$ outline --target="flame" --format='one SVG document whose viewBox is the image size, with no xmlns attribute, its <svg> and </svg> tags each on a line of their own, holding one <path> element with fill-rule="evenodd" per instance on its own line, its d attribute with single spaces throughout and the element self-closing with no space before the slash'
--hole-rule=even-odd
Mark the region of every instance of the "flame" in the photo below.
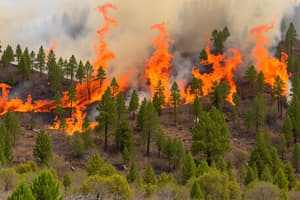
<svg viewBox="0 0 300 200">
<path fill-rule="evenodd" d="M 46 55 L 47 57 L 52 49 L 53 52 L 54 51 L 58 44 L 59 43 L 53 40 L 52 42 L 53 44 L 50 48 L 45 51 Z"/>
<path fill-rule="evenodd" d="M 233 101 L 233 94 L 237 92 L 236 87 L 234 80 L 233 82 L 234 72 L 237 67 L 242 61 L 242 54 L 236 49 L 229 49 L 229 52 L 231 52 L 234 54 L 226 59 L 226 53 L 222 54 L 215 55 L 211 54 L 209 44 L 209 40 L 206 49 L 207 56 L 208 56 L 206 61 L 201 62 L 202 65 L 206 65 L 211 64 L 212 66 L 213 71 L 214 72 L 210 73 L 201 74 L 199 69 L 197 69 L 193 68 L 192 73 L 193 74 L 195 78 L 200 79 L 203 81 L 203 86 L 202 88 L 203 92 L 203 96 L 205 96 L 209 94 L 212 90 L 213 84 L 215 82 L 219 83 L 223 80 L 226 80 L 229 86 L 229 93 L 226 99 L 226 100 L 232 104 L 234 104 Z M 187 103 L 191 103 L 195 99 L 191 95 L 187 94 Z M 190 88 L 187 89 L 190 90 Z"/>
<path fill-rule="evenodd" d="M 169 42 L 174 43 L 174 42 L 175 41 L 170 39 L 170 35 L 166 28 L 165 27 L 166 24 L 169 24 L 169 22 L 164 22 L 166 23 L 156 24 L 151 27 L 151 30 L 156 29 L 159 31 L 159 35 L 157 37 L 154 41 L 153 48 L 154 46 L 155 50 L 150 58 L 147 62 L 146 66 L 146 70 L 145 72 L 150 84 L 150 88 L 153 96 L 155 92 L 155 88 L 158 84 L 161 79 L 162 83 L 162 84 L 165 89 L 165 93 L 166 101 L 168 101 L 170 95 L 169 88 L 169 70 L 172 65 L 171 60 L 174 56 L 168 52 L 169 44 Z"/>
<path fill-rule="evenodd" d="M 266 83 L 272 87 L 274 85 L 276 77 L 279 76 L 284 83 L 283 92 L 282 96 L 283 95 L 287 94 L 288 88 L 288 81 L 289 75 L 287 71 L 287 61 L 288 57 L 286 53 L 282 52 L 281 55 L 281 61 L 274 57 L 270 56 L 269 57 L 269 53 L 267 49 L 265 49 L 265 46 L 269 46 L 271 45 L 267 38 L 263 36 L 263 33 L 269 31 L 274 28 L 274 27 L 276 20 L 275 20 L 269 25 L 262 25 L 251 30 L 250 33 L 250 39 L 254 38 L 256 41 L 256 45 L 253 51 L 252 50 L 252 54 L 257 60 L 256 69 L 263 72 L 265 77 L 265 83 Z"/>
</svg>

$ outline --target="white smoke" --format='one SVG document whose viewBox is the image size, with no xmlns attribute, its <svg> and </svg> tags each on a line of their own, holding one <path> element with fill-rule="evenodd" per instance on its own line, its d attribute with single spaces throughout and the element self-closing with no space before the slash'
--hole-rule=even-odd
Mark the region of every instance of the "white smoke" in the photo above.
<svg viewBox="0 0 300 200">
<path fill-rule="evenodd" d="M 280 35 L 280 20 L 285 16 L 293 16 L 297 1 L 293 0 L 197 0 L 114 0 L 110 1 L 92 0 L 79 1 L 71 0 L 51 0 L 46 1 L 32 0 L 0 0 L 0 39 L 4 45 L 8 44 L 27 46 L 31 49 L 37 50 L 41 44 L 46 48 L 51 46 L 51 41 L 55 39 L 59 44 L 56 50 L 56 54 L 67 58 L 74 54 L 82 60 L 93 59 L 93 44 L 96 37 L 96 30 L 102 26 L 103 22 L 102 16 L 93 8 L 104 3 L 110 2 L 119 7 L 117 11 L 109 11 L 109 15 L 118 19 L 118 27 L 112 28 L 107 38 L 111 50 L 116 53 L 116 60 L 110 64 L 111 71 L 117 76 L 127 72 L 130 68 L 135 67 L 133 76 L 130 80 L 132 86 L 138 87 L 140 74 L 142 74 L 143 66 L 153 50 L 151 41 L 158 33 L 150 30 L 151 25 L 167 21 L 172 22 L 167 27 L 171 34 L 171 38 L 175 40 L 175 44 L 170 46 L 175 56 L 173 60 L 176 74 L 171 79 L 181 79 L 189 80 L 191 67 L 197 60 L 197 56 L 183 56 L 187 51 L 194 55 L 200 53 L 213 29 L 221 29 L 226 25 L 229 29 L 231 36 L 225 46 L 240 49 L 246 58 L 250 56 L 250 51 L 254 41 L 250 42 L 248 33 L 250 29 L 259 25 L 272 22 L 277 15 L 277 22 L 275 28 L 266 35 L 272 44 L 278 42 Z M 245 59 L 246 64 L 249 59 Z"/>
</svg>

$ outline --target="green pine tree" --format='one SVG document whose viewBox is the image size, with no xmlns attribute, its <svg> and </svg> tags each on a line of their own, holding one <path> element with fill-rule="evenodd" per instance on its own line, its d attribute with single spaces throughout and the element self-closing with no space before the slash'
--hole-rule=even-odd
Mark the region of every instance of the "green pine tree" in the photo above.
<svg viewBox="0 0 300 200">
<path fill-rule="evenodd" d="M 71 83 L 71 84 L 68 90 L 68 102 L 70 103 L 70 107 L 72 111 L 73 109 L 73 104 L 77 99 L 77 94 L 76 94 L 77 92 L 74 84 Z"/>
<path fill-rule="evenodd" d="M 197 96 L 196 96 L 193 103 L 191 111 L 194 116 L 195 114 L 195 122 L 198 122 L 199 121 L 199 117 L 203 109 L 202 110 L 202 105 L 199 97 Z"/>
<path fill-rule="evenodd" d="M 118 120 L 120 121 L 121 120 L 125 120 L 126 118 L 127 111 L 126 107 L 125 100 L 123 92 L 119 92 L 116 98 L 116 104 L 118 116 Z"/>
<path fill-rule="evenodd" d="M 296 170 L 297 174 L 299 172 L 300 162 L 300 145 L 298 144 L 296 144 L 295 143 L 293 152 L 292 157 L 292 161 L 293 165 Z"/>
<path fill-rule="evenodd" d="M 13 137 L 13 144 L 15 144 L 17 134 L 18 135 L 19 135 L 23 134 L 23 130 L 22 132 L 21 127 L 18 118 L 14 112 L 11 112 L 10 108 L 7 113 L 4 116 L 4 125 L 6 126 L 7 130 Z"/>
<path fill-rule="evenodd" d="M 84 71 L 86 80 L 87 87 L 88 97 L 89 102 L 91 99 L 91 82 L 94 77 L 93 76 L 94 69 L 92 65 L 91 65 L 89 61 L 87 61 L 84 67 Z"/>
<path fill-rule="evenodd" d="M 76 78 L 81 84 L 82 82 L 85 77 L 84 65 L 83 64 L 81 60 L 78 65 L 78 67 L 76 73 Z"/>
<path fill-rule="evenodd" d="M 47 165 L 50 160 L 52 157 L 52 146 L 51 141 L 49 136 L 45 131 L 41 130 L 36 140 L 35 145 L 33 149 L 33 155 L 37 161 L 41 164 Z"/>
<path fill-rule="evenodd" d="M 67 78 L 68 76 L 71 80 L 71 84 L 73 84 L 73 80 L 75 76 L 75 72 L 77 71 L 78 66 L 77 61 L 74 55 L 72 55 L 69 60 L 69 62 L 66 68 L 66 72 Z"/>
<path fill-rule="evenodd" d="M 279 188 L 283 190 L 287 190 L 288 188 L 289 183 L 288 180 L 285 175 L 284 170 L 280 168 L 276 174 L 274 178 L 274 184 L 278 186 Z"/>
<path fill-rule="evenodd" d="M 102 66 L 100 66 L 97 72 L 96 79 L 97 80 L 99 81 L 99 87 L 101 90 L 104 81 L 106 78 L 105 70 L 104 70 Z"/>
<path fill-rule="evenodd" d="M 118 89 L 119 89 L 119 85 L 116 80 L 114 76 L 111 82 L 111 86 L 110 84 L 112 91 L 112 93 L 113 99 L 117 93 Z"/>
<path fill-rule="evenodd" d="M 137 111 L 139 107 L 139 98 L 136 90 L 133 90 L 130 100 L 129 107 L 129 111 L 133 113 L 133 118 L 135 121 L 135 116 Z"/>
<path fill-rule="evenodd" d="M 245 79 L 250 83 L 252 92 L 253 94 L 256 87 L 256 83 L 257 83 L 256 81 L 258 77 L 258 74 L 254 66 L 253 65 L 251 66 L 247 69 L 245 76 Z"/>
<path fill-rule="evenodd" d="M 285 166 L 285 175 L 289 183 L 289 184 L 288 188 L 291 189 L 296 187 L 297 185 L 297 178 L 294 171 L 294 168 L 293 168 L 291 163 L 289 161 Z"/>
<path fill-rule="evenodd" d="M 71 184 L 71 180 L 69 175 L 67 174 L 65 174 L 63 178 L 63 185 L 66 191 L 67 190 L 70 188 Z"/>
<path fill-rule="evenodd" d="M 192 80 L 190 93 L 195 95 L 196 97 L 201 98 L 202 98 L 203 94 L 203 90 L 202 89 L 204 84 L 202 80 L 200 79 L 198 79 L 193 76 L 193 79 Z M 205 53 L 207 52 L 205 51 L 204 51 Z"/>
<path fill-rule="evenodd" d="M 293 126 L 292 121 L 289 115 L 287 115 L 285 120 L 284 123 L 282 130 L 283 131 L 281 131 L 284 136 L 286 141 L 287 147 L 288 148 L 292 145 L 293 141 Z"/>
<path fill-rule="evenodd" d="M 141 104 L 140 108 L 138 112 L 137 119 L 137 125 L 136 123 L 137 128 L 140 128 L 138 129 L 143 130 L 144 126 L 145 117 L 146 109 L 148 102 L 146 98 L 145 97 Z"/>
<path fill-rule="evenodd" d="M 92 157 L 89 161 L 86 168 L 88 175 L 88 176 L 92 176 L 98 174 L 98 173 L 101 169 L 102 166 L 104 162 L 103 161 L 98 153 L 97 153 L 92 156 Z"/>
<path fill-rule="evenodd" d="M 145 170 L 143 178 L 145 184 L 152 184 L 152 185 L 156 184 L 156 181 L 157 183 L 156 177 L 152 168 L 149 164 Z"/>
<path fill-rule="evenodd" d="M 127 181 L 130 183 L 134 182 L 136 180 L 138 171 L 136 164 L 133 160 L 132 162 L 129 170 L 129 173 L 127 175 Z"/>
<path fill-rule="evenodd" d="M 159 115 L 161 115 L 162 109 L 166 104 L 165 99 L 166 98 L 165 95 L 165 89 L 163 85 L 161 80 L 160 79 L 158 83 L 155 87 L 155 93 L 153 99 L 153 103 L 155 107 L 155 108 Z"/>
<path fill-rule="evenodd" d="M 175 126 L 176 125 L 178 118 L 177 120 L 178 116 L 178 106 L 181 102 L 181 99 L 180 90 L 177 83 L 175 82 L 174 82 L 171 88 L 171 95 L 170 102 L 174 109 L 173 110 Z"/>
<path fill-rule="evenodd" d="M 199 200 L 203 198 L 202 192 L 201 191 L 200 186 L 197 181 L 194 181 L 194 182 L 191 188 L 190 193 L 190 198 L 192 199 Z"/>
<path fill-rule="evenodd" d="M 182 180 L 184 185 L 192 176 L 195 176 L 196 170 L 196 166 L 194 162 L 193 158 L 190 152 L 188 152 L 185 157 L 185 161 L 182 168 Z"/>
<path fill-rule="evenodd" d="M 23 181 L 22 180 L 19 184 L 8 197 L 8 200 L 34 200 L 36 199 L 33 195 L 31 190 L 27 183 Z"/>
</svg>

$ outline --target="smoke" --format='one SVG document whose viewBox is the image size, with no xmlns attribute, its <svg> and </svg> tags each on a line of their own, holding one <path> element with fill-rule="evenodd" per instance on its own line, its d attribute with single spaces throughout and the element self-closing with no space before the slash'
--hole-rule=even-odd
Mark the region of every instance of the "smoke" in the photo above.
<svg viewBox="0 0 300 200">
<path fill-rule="evenodd" d="M 244 55 L 245 66 L 253 61 L 249 57 L 254 42 L 249 40 L 248 30 L 256 26 L 271 22 L 277 17 L 276 27 L 266 35 L 272 44 L 276 44 L 280 37 L 280 21 L 284 16 L 293 17 L 296 5 L 296 0 L 250 0 L 162 0 L 125 0 L 113 0 L 109 2 L 117 5 L 118 11 L 109 11 L 111 16 L 117 18 L 118 24 L 117 28 L 112 28 L 107 37 L 110 49 L 116 53 L 116 60 L 110 64 L 110 71 L 117 77 L 132 69 L 133 76 L 130 80 L 132 87 L 139 87 L 140 76 L 143 72 L 143 66 L 153 50 L 151 40 L 158 32 L 150 30 L 151 25 L 167 21 L 172 22 L 167 27 L 171 34 L 171 38 L 176 41 L 171 50 L 175 56 L 173 60 L 174 68 L 171 80 L 189 80 L 191 75 L 190 71 L 193 65 L 197 64 L 199 55 L 213 29 L 222 29 L 224 25 L 228 27 L 231 35 L 226 44 L 226 48 L 238 48 Z M 93 44 L 96 38 L 96 30 L 102 26 L 103 22 L 102 16 L 93 8 L 108 1 L 90 0 L 83 1 L 65 0 L 40 1 L 35 0 L 1 0 L 0 5 L 0 23 L 1 31 L 0 35 L 3 45 L 7 44 L 27 46 L 31 49 L 37 50 L 41 44 L 46 48 L 50 46 L 53 39 L 59 43 L 56 49 L 56 54 L 67 58 L 74 54 L 78 58 L 85 60 L 93 58 Z"/>
</svg>

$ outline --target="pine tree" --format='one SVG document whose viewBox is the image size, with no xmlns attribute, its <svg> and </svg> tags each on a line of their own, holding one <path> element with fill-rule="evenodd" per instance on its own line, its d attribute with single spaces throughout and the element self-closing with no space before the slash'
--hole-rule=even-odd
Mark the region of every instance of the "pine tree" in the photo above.
<svg viewBox="0 0 300 200">
<path fill-rule="evenodd" d="M 281 155 L 282 160 L 284 158 L 284 154 L 288 151 L 287 146 L 287 144 L 285 136 L 282 134 L 280 134 L 280 137 L 278 146 L 278 150 Z"/>
<path fill-rule="evenodd" d="M 214 107 L 208 112 L 202 112 L 198 123 L 193 127 L 192 132 L 192 154 L 196 154 L 200 152 L 204 153 L 207 159 L 209 164 L 218 157 L 223 156 L 224 153 L 230 149 L 230 140 L 229 131 L 226 124 L 223 114 L 218 110 Z"/>
<path fill-rule="evenodd" d="M 115 102 L 113 99 L 113 98 L 110 87 L 108 87 L 102 97 L 102 99 L 99 103 L 97 107 L 97 109 L 99 112 L 99 114 L 96 119 L 99 123 L 99 127 L 101 130 L 104 126 L 104 151 L 107 151 L 108 141 L 108 129 L 111 125 L 112 127 L 115 125 L 117 118 L 117 110 Z"/>
<path fill-rule="evenodd" d="M 288 189 L 288 185 L 289 183 L 285 175 L 284 171 L 280 168 L 276 174 L 274 178 L 274 184 L 278 186 L 279 188 L 283 190 L 287 190 Z"/>
<path fill-rule="evenodd" d="M 165 141 L 163 147 L 163 152 L 166 156 L 168 160 L 169 171 L 171 171 L 172 167 L 175 168 L 180 164 L 181 159 L 183 156 L 184 152 L 183 147 L 181 142 L 175 138 L 171 139 L 173 138 L 168 137 Z"/>
<path fill-rule="evenodd" d="M 82 124 L 82 130 L 85 132 L 90 132 L 91 130 L 90 126 L 90 122 L 88 116 L 86 115 Z"/>
<path fill-rule="evenodd" d="M 188 152 L 185 157 L 185 161 L 182 168 L 182 180 L 184 185 L 192 176 L 195 176 L 196 172 L 196 166 L 194 162 L 193 158 L 190 152 Z"/>
<path fill-rule="evenodd" d="M 287 188 L 291 189 L 295 187 L 296 187 L 297 183 L 297 178 L 295 174 L 294 170 L 290 162 L 288 162 L 285 166 L 285 172 L 286 178 L 287 178 L 289 183 L 289 187 Z"/>
<path fill-rule="evenodd" d="M 64 112 L 63 104 L 62 101 L 62 97 L 60 93 L 61 92 L 57 92 L 55 96 L 55 97 L 54 101 L 55 109 L 53 110 L 56 115 L 58 116 L 58 120 L 62 120 Z"/>
<path fill-rule="evenodd" d="M 285 44 L 288 51 L 288 53 L 289 55 L 293 53 L 293 48 L 296 42 L 297 34 L 294 24 L 291 22 L 289 25 L 288 29 L 286 33 Z"/>
<path fill-rule="evenodd" d="M 33 195 L 31 190 L 27 183 L 23 181 L 21 181 L 18 186 L 14 189 L 12 193 L 9 195 L 8 200 L 34 200 L 36 199 Z"/>
<path fill-rule="evenodd" d="M 140 108 L 138 112 L 137 119 L 137 126 L 136 124 L 137 128 L 139 128 L 141 130 L 143 130 L 144 126 L 145 117 L 146 109 L 148 102 L 145 97 L 141 104 Z"/>
<path fill-rule="evenodd" d="M 248 169 L 247 174 L 245 180 L 245 185 L 247 185 L 256 180 L 258 177 L 257 171 L 255 165 L 253 168 L 249 166 Z"/>
<path fill-rule="evenodd" d="M 293 127 L 293 132 L 294 144 L 297 143 L 298 138 L 300 134 L 300 126 L 298 126 L 298 122 L 300 121 L 300 103 L 297 95 L 295 94 L 294 94 L 291 102 L 288 109 L 288 112 L 287 112 L 291 119 Z"/>
<path fill-rule="evenodd" d="M 30 74 L 30 62 L 29 64 L 28 60 L 25 55 L 22 55 L 20 59 L 18 70 L 18 73 L 22 75 L 23 80 L 25 81 L 25 79 L 28 79 Z"/>
<path fill-rule="evenodd" d="M 9 44 L 6 49 L 5 50 L 5 51 L 7 55 L 6 55 L 9 62 L 15 61 L 14 60 L 14 53 L 12 48 Z"/>
<path fill-rule="evenodd" d="M 162 108 L 164 107 L 166 103 L 165 100 L 166 96 L 165 98 L 165 89 L 163 85 L 161 80 L 160 79 L 158 83 L 155 87 L 155 93 L 153 99 L 153 103 L 155 107 L 155 108 L 159 115 L 161 115 Z"/>
<path fill-rule="evenodd" d="M 19 63 L 23 54 L 22 50 L 19 44 L 18 44 L 16 48 L 16 54 L 17 62 Z"/>
<path fill-rule="evenodd" d="M 281 100 L 283 92 L 284 92 L 283 87 L 284 87 L 284 83 L 283 82 L 279 76 L 277 76 L 275 80 L 274 85 L 272 89 L 272 96 L 275 98 L 277 98 L 278 109 L 279 110 L 277 111 L 281 113 L 282 116 L 282 104 Z"/>
<path fill-rule="evenodd" d="M 180 91 L 180 90 L 177 83 L 175 82 L 174 82 L 171 88 L 171 96 L 170 101 L 171 105 L 173 105 L 174 111 L 173 109 L 174 116 L 174 120 L 176 126 L 178 115 L 178 105 L 179 105 L 181 101 L 180 96 L 181 98 Z"/>
<path fill-rule="evenodd" d="M 12 138 L 10 133 L 4 124 L 3 123 L 0 127 L 0 139 L 2 139 L 2 143 L 1 145 L 3 149 L 3 153 L 5 160 L 5 162 L 3 162 L 7 165 L 11 165 L 13 161 L 14 157 L 12 150 Z"/>
<path fill-rule="evenodd" d="M 127 148 L 127 150 L 130 154 L 131 153 L 133 142 L 133 131 L 131 127 L 130 126 L 127 121 L 121 121 L 116 129 L 115 134 L 115 141 L 118 148 L 119 152 L 123 152 L 124 148 Z"/>
<path fill-rule="evenodd" d="M 51 58 L 50 62 L 48 61 L 49 62 L 48 67 L 49 72 L 48 73 L 48 80 L 50 84 L 50 86 L 53 92 L 61 91 L 62 82 L 64 77 L 63 76 L 63 72 L 61 66 L 60 66 L 56 63 L 55 59 Z M 52 51 L 51 50 L 48 56 L 49 57 Z"/>
<path fill-rule="evenodd" d="M 33 149 L 33 155 L 37 160 L 37 161 L 41 164 L 47 165 L 50 160 L 52 157 L 52 147 L 50 138 L 46 132 L 42 130 L 41 130 L 36 140 L 35 145 Z"/>
<path fill-rule="evenodd" d="M 288 149 L 292 144 L 293 142 L 293 125 L 291 119 L 289 115 L 287 115 L 285 120 L 284 123 L 282 130 L 283 131 L 281 131 L 285 138 Z"/>
<path fill-rule="evenodd" d="M 72 55 L 69 60 L 69 62 L 66 69 L 66 75 L 71 79 L 71 83 L 73 84 L 73 80 L 78 67 L 77 61 L 74 55 Z"/>
<path fill-rule="evenodd" d="M 199 97 L 197 96 L 196 96 L 193 103 L 192 108 L 191 110 L 193 115 L 195 115 L 195 122 L 198 122 L 199 120 L 200 113 L 202 112 L 202 105 Z"/>
<path fill-rule="evenodd" d="M 287 28 L 286 24 L 285 19 L 282 19 L 281 22 L 280 29 L 282 37 L 282 39 L 280 40 L 284 41 L 286 29 Z"/>
<path fill-rule="evenodd" d="M 90 102 L 91 98 L 91 79 L 93 79 L 93 74 L 94 70 L 92 65 L 91 65 L 89 61 L 87 61 L 84 67 L 85 74 L 87 87 L 88 95 L 88 99 Z"/>
<path fill-rule="evenodd" d="M 69 175 L 67 173 L 65 176 L 64 174 L 63 181 L 63 185 L 66 191 L 67 190 L 70 188 L 71 184 L 71 180 Z"/>
<path fill-rule="evenodd" d="M 158 115 L 152 103 L 153 102 L 148 102 L 145 109 L 143 125 L 143 130 L 142 128 L 143 133 L 142 136 L 146 139 L 147 151 L 147 156 L 150 156 L 150 145 L 152 138 L 156 135 L 159 130 L 160 126 Z"/>
<path fill-rule="evenodd" d="M 75 133 L 72 137 L 72 143 L 71 141 L 72 150 L 76 157 L 78 158 L 83 155 L 83 154 L 85 150 L 84 142 L 81 136 L 81 133 Z"/>
<path fill-rule="evenodd" d="M 224 103 L 226 97 L 228 96 L 229 92 L 229 87 L 227 82 L 226 81 L 222 83 L 220 83 L 214 82 L 212 89 L 213 91 L 209 94 L 211 95 L 211 99 L 212 105 L 216 107 L 217 109 L 221 110 Z"/>
<path fill-rule="evenodd" d="M 256 70 L 254 66 L 253 65 L 249 67 L 246 72 L 245 79 L 250 83 L 252 91 L 253 94 L 254 92 L 254 90 L 256 86 L 256 81 L 258 77 L 258 75 Z"/>
<path fill-rule="evenodd" d="M 267 166 L 269 165 L 265 165 L 265 166 L 262 172 L 261 176 L 261 180 L 263 181 L 272 183 L 273 181 L 273 177 L 269 167 Z"/>
<path fill-rule="evenodd" d="M 135 120 L 136 111 L 138 110 L 139 106 L 139 98 L 137 94 L 136 90 L 133 90 L 130 101 L 129 106 L 129 111 L 133 113 L 133 119 Z"/>
<path fill-rule="evenodd" d="M 149 164 L 145 170 L 143 178 L 145 184 L 152 184 L 152 185 L 156 184 L 156 181 L 157 183 L 156 177 L 152 168 Z"/>
<path fill-rule="evenodd" d="M 296 144 L 295 143 L 293 152 L 292 157 L 292 161 L 293 165 L 296 170 L 297 174 L 299 172 L 300 162 L 300 145 L 298 144 Z"/>
<path fill-rule="evenodd" d="M 48 170 L 44 170 L 39 173 L 39 174 L 33 181 L 31 188 L 32 192 L 36 199 L 51 200 L 62 200 L 63 198 L 61 194 L 60 195 L 59 185 L 55 178 L 54 178 L 52 173 Z"/>
<path fill-rule="evenodd" d="M 36 55 L 34 51 L 31 51 L 30 56 L 31 63 L 31 67 L 32 69 L 35 68 Z"/>
<path fill-rule="evenodd" d="M 252 108 L 254 122 L 256 125 L 256 130 L 264 126 L 265 120 L 265 105 L 263 96 L 260 92 L 256 97 L 253 103 Z"/>
<path fill-rule="evenodd" d="M 8 66 L 10 62 L 8 56 L 8 54 L 6 50 L 4 50 L 2 54 L 1 59 L 2 67 L 4 68 L 8 67 Z"/>
<path fill-rule="evenodd" d="M 114 98 L 119 88 L 119 85 L 116 80 L 114 76 L 111 82 L 111 86 L 110 84 L 112 90 L 112 94 L 113 98 Z"/>
<path fill-rule="evenodd" d="M 103 164 L 103 160 L 100 157 L 98 153 L 97 153 L 92 156 L 92 157 L 89 161 L 86 168 L 88 175 L 88 176 L 92 176 L 98 174 L 99 170 L 100 171 Z"/>
<path fill-rule="evenodd" d="M 201 98 L 202 98 L 203 94 L 203 90 L 202 89 L 203 85 L 204 85 L 202 80 L 200 79 L 198 79 L 193 76 L 193 79 L 192 80 L 190 93 L 195 95 L 196 97 Z"/>
<path fill-rule="evenodd" d="M 132 161 L 129 171 L 129 173 L 127 175 L 127 181 L 130 183 L 134 182 L 136 180 L 138 171 L 137 167 L 134 161 Z"/>
<path fill-rule="evenodd" d="M 204 61 L 208 59 L 208 57 L 207 53 L 205 49 L 203 49 L 200 54 L 199 58 L 200 60 L 200 64 L 203 60 Z"/>
<path fill-rule="evenodd" d="M 194 181 L 194 182 L 191 188 L 190 193 L 190 198 L 192 199 L 199 200 L 203 198 L 202 192 L 201 191 L 200 186 L 197 181 Z"/>
<path fill-rule="evenodd" d="M 9 109 L 7 113 L 4 116 L 4 121 L 5 127 L 6 127 L 8 132 L 13 136 L 13 145 L 14 145 L 16 140 L 16 136 L 19 135 L 23 134 L 19 121 L 15 113 L 13 112 Z"/>
<path fill-rule="evenodd" d="M 116 104 L 118 116 L 118 120 L 122 120 L 126 119 L 126 114 L 127 110 L 126 107 L 125 100 L 123 92 L 119 92 L 116 98 Z"/>
<path fill-rule="evenodd" d="M 42 73 L 45 68 L 46 60 L 45 62 L 46 56 L 46 55 L 44 51 L 43 46 L 41 46 L 38 53 L 37 58 L 37 66 L 39 70 L 40 74 L 40 78 L 42 74 Z"/>
<path fill-rule="evenodd" d="M 257 82 L 256 80 L 258 89 L 259 92 L 263 92 L 265 85 L 265 79 L 264 74 L 262 71 L 258 73 Z"/>
<path fill-rule="evenodd" d="M 131 155 L 127 148 L 128 147 L 124 147 L 122 152 L 121 153 L 124 165 L 125 164 L 127 164 L 130 160 Z"/>
<path fill-rule="evenodd" d="M 76 78 L 81 84 L 82 82 L 85 77 L 84 65 L 83 64 L 81 60 L 78 65 L 78 67 L 76 73 Z"/>
<path fill-rule="evenodd" d="M 102 66 L 100 66 L 97 72 L 96 79 L 97 80 L 99 81 L 99 87 L 101 90 L 104 81 L 106 78 L 105 70 L 104 70 Z"/>
<path fill-rule="evenodd" d="M 76 94 L 77 92 L 74 84 L 71 83 L 71 84 L 68 90 L 68 102 L 70 103 L 70 107 L 73 112 L 73 102 L 77 100 L 77 96 Z"/>
</svg>

